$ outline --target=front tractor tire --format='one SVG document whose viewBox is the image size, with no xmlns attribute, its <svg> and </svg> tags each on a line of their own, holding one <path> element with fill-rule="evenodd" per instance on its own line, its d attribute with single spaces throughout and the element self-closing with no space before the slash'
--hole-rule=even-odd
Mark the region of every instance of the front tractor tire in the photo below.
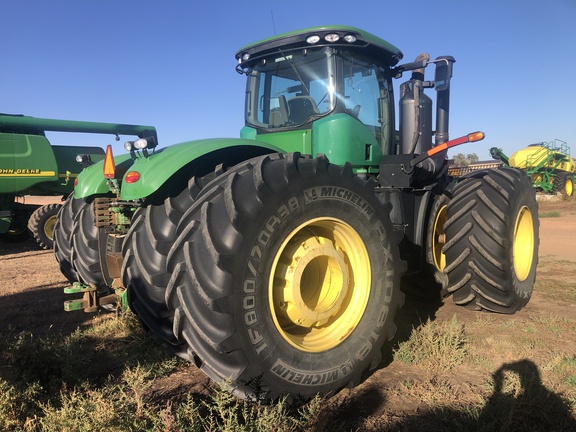
<svg viewBox="0 0 576 432">
<path fill-rule="evenodd" d="M 345 386 L 358 384 L 362 371 L 379 364 L 381 346 L 395 334 L 394 314 L 405 300 L 398 286 L 406 264 L 399 259 L 398 236 L 394 235 L 388 209 L 375 197 L 372 184 L 354 175 L 350 167 L 329 164 L 326 158 L 307 159 L 297 154 L 276 154 L 253 159 L 238 165 L 208 185 L 178 225 L 180 235 L 167 258 L 172 274 L 167 290 L 168 306 L 175 310 L 174 331 L 189 346 L 188 354 L 213 380 L 228 385 L 237 396 L 250 399 L 273 399 L 286 395 L 306 397 L 334 392 Z"/>
<path fill-rule="evenodd" d="M 446 259 L 445 271 L 448 277 L 445 292 L 453 294 L 454 303 L 471 309 L 510 314 L 519 310 L 527 304 L 532 294 L 538 257 L 539 233 L 538 210 L 535 195 L 529 178 L 519 170 L 504 168 L 477 172 L 461 180 L 453 190 L 453 197 L 447 208 L 448 219 L 444 225 L 447 241 L 443 249 Z"/>
<path fill-rule="evenodd" d="M 62 206 L 61 204 L 51 203 L 40 207 L 33 212 L 28 222 L 28 227 L 37 243 L 41 248 L 46 250 L 54 248 L 54 230 L 57 219 L 58 213 Z"/>
</svg>

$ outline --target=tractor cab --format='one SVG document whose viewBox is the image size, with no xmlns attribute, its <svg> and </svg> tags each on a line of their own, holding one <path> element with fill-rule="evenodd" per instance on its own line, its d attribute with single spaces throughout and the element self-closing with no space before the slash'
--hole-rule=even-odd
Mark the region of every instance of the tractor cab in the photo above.
<svg viewBox="0 0 576 432">
<path fill-rule="evenodd" d="M 239 62 L 237 70 L 248 75 L 245 111 L 245 127 L 242 132 L 243 137 L 259 139 L 274 144 L 296 136 L 302 148 L 293 149 L 309 154 L 324 153 L 329 154 L 331 159 L 353 162 L 354 165 L 377 165 L 382 154 L 393 153 L 394 115 L 391 67 L 395 65 L 402 56 L 400 50 L 382 40 L 360 30 L 349 27 L 323 27 L 292 33 L 243 48 L 236 55 Z M 335 135 L 341 137 L 340 146 L 332 148 Z M 343 149 L 342 142 L 351 144 Z"/>
</svg>

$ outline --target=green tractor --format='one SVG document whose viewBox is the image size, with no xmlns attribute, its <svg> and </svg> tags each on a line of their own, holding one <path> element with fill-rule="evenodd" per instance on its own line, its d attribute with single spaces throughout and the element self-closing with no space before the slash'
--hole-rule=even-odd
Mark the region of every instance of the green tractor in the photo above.
<svg viewBox="0 0 576 432">
<path fill-rule="evenodd" d="M 245 123 L 238 139 L 215 139 L 186 142 L 158 149 L 156 139 L 144 137 L 124 145 L 130 155 L 114 158 L 109 152 L 103 162 L 87 168 L 79 175 L 74 197 L 67 205 L 81 211 L 61 211 L 60 227 L 77 226 L 56 240 L 73 252 L 56 255 L 62 267 L 79 277 L 70 292 L 84 292 L 84 299 L 69 304 L 69 309 L 93 310 L 109 301 L 115 290 L 125 288 L 129 305 L 149 334 L 176 354 L 193 362 L 215 381 L 226 384 L 235 395 L 251 399 L 273 399 L 286 395 L 304 397 L 332 393 L 343 387 L 358 384 L 364 371 L 380 364 L 382 346 L 396 333 L 395 314 L 405 301 L 400 279 L 453 298 L 457 304 L 473 309 L 513 314 L 528 303 L 533 289 L 538 253 L 538 216 L 534 191 L 526 174 L 510 167 L 478 171 L 457 180 L 448 175 L 447 149 L 485 137 L 480 131 L 451 141 L 448 135 L 450 87 L 454 57 L 444 56 L 431 60 L 427 53 L 408 63 L 398 65 L 404 54 L 395 46 L 363 30 L 338 25 L 297 30 L 251 44 L 237 51 L 237 73 L 246 76 Z M 410 72 L 412 76 L 400 85 L 398 131 L 392 81 Z M 432 126 L 433 104 L 425 89 L 436 90 L 435 131 Z M 435 65 L 435 80 L 425 80 L 425 68 Z M 79 252 L 68 246 L 81 242 L 87 246 Z"/>
<path fill-rule="evenodd" d="M 118 134 L 122 133 L 131 134 L 136 131 L 133 126 L 90 122 L 69 121 L 37 118 L 20 115 L 0 114 L 0 238 L 6 241 L 21 241 L 27 239 L 31 232 L 41 248 L 48 249 L 53 248 L 53 231 L 61 204 L 53 203 L 41 205 L 24 202 L 24 195 L 66 197 L 73 191 L 75 178 L 85 165 L 103 160 L 105 151 L 100 147 L 51 145 L 45 134 L 46 131 Z"/>
</svg>

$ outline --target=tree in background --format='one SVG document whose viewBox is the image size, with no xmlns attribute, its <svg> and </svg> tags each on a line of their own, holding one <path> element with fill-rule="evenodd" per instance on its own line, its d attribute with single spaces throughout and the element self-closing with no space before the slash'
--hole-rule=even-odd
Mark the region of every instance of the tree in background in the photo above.
<svg viewBox="0 0 576 432">
<path fill-rule="evenodd" d="M 466 155 L 462 154 L 464 153 L 460 153 L 456 155 L 455 155 L 453 159 L 454 159 L 454 164 L 457 166 L 462 167 L 467 166 L 474 163 L 477 163 L 479 160 L 478 156 L 474 153 Z"/>
</svg>

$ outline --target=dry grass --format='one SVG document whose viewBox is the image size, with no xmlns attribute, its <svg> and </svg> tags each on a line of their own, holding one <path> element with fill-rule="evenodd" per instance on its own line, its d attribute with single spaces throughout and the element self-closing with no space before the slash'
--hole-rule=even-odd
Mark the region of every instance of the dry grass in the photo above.
<svg viewBox="0 0 576 432">
<path fill-rule="evenodd" d="M 409 339 L 399 344 L 394 353 L 395 360 L 423 371 L 422 376 L 407 378 L 385 391 L 390 400 L 418 401 L 422 409 L 417 416 L 398 416 L 391 413 L 374 414 L 355 420 L 338 421 L 343 406 L 328 399 L 317 398 L 299 407 L 291 406 L 284 401 L 265 406 L 242 402 L 221 389 L 169 399 L 157 399 L 151 390 L 156 382 L 171 375 L 182 366 L 181 361 L 163 352 L 143 333 L 133 316 L 129 313 L 115 318 L 103 319 L 83 331 L 78 330 L 64 339 L 39 339 L 29 334 L 12 335 L 1 339 L 0 400 L 0 430 L 13 431 L 149 431 L 272 431 L 361 430 L 365 431 L 460 430 L 570 430 L 576 409 L 576 356 L 554 350 L 544 335 L 561 333 L 573 328 L 575 320 L 554 315 L 534 315 L 526 319 L 512 318 L 500 321 L 491 317 L 471 323 L 471 330 L 457 319 L 429 321 L 414 329 Z M 529 360 L 511 361 L 497 366 L 497 356 L 491 352 L 491 342 L 476 339 L 474 326 L 485 329 L 488 324 L 498 326 L 522 332 L 524 337 L 506 340 L 506 345 L 517 358 L 530 350 L 544 353 L 540 369 Z M 480 384 L 461 381 L 456 377 L 478 368 L 488 371 Z M 540 406 L 545 406 L 548 414 L 534 423 L 534 412 L 542 412 Z M 503 347 L 501 337 L 496 346 Z"/>
<path fill-rule="evenodd" d="M 318 403 L 313 401 L 297 410 L 282 401 L 270 406 L 257 406 L 239 401 L 223 389 L 213 389 L 208 396 L 200 397 L 191 394 L 181 400 L 159 402 L 154 399 L 150 390 L 155 381 L 174 372 L 181 361 L 167 354 L 144 334 L 132 314 L 128 313 L 116 318 L 105 319 L 83 331 L 79 330 L 62 340 L 36 338 L 30 334 L 3 337 L 0 341 L 0 394 L 0 431 L 92 431 L 96 430 L 117 431 L 239 431 L 302 430 L 314 415 Z"/>
<path fill-rule="evenodd" d="M 558 211 L 550 211 L 546 212 L 543 212 L 538 214 L 539 218 L 554 218 L 561 217 L 561 213 Z"/>
</svg>

